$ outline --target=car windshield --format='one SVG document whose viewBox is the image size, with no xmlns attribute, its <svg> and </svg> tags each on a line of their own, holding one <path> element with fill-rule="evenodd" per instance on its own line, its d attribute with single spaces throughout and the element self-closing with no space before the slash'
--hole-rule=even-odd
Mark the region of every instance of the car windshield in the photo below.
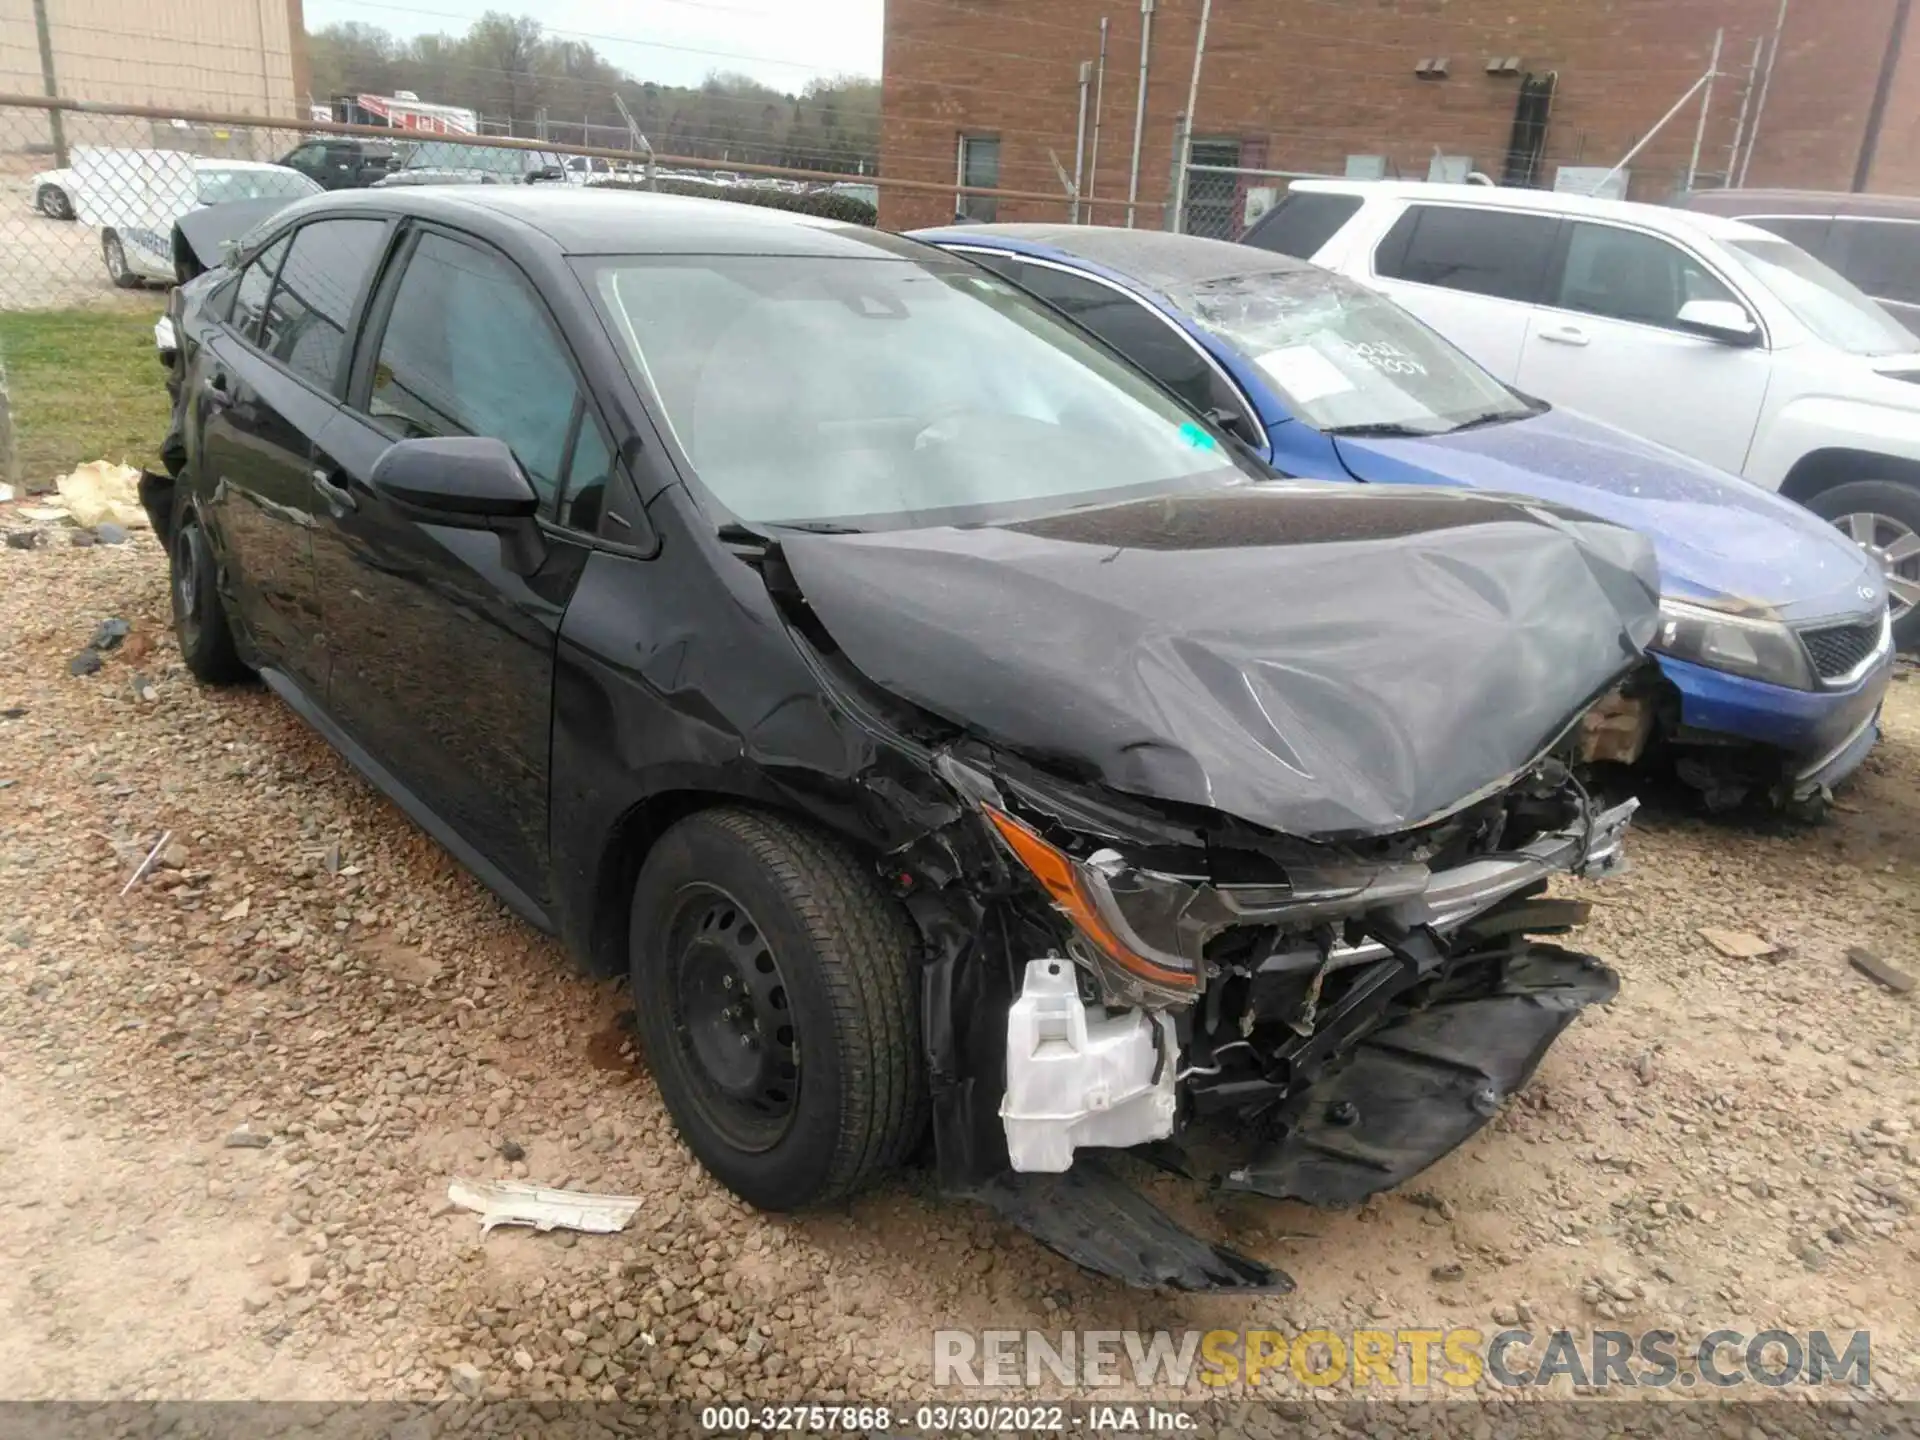
<svg viewBox="0 0 1920 1440">
<path fill-rule="evenodd" d="M 1911 353 L 1920 347 L 1920 340 L 1870 297 L 1807 252 L 1785 240 L 1753 238 L 1726 241 L 1726 247 L 1739 263 L 1821 340 L 1850 353 L 1867 356 Z"/>
<path fill-rule="evenodd" d="M 298 198 L 321 193 L 322 187 L 306 176 L 287 168 L 216 168 L 196 167 L 196 189 L 200 202 L 205 205 L 269 198 Z"/>
<path fill-rule="evenodd" d="M 962 262 L 884 258 L 651 256 L 593 261 L 588 277 L 639 385 L 657 395 L 676 440 L 702 482 L 741 521 L 879 528 L 976 521 L 1176 489 L 1207 488 L 1252 478 L 1212 434 L 1151 382 L 1013 287 Z"/>
<path fill-rule="evenodd" d="M 443 169 L 475 171 L 517 177 L 531 170 L 564 168 L 565 162 L 561 156 L 547 152 L 461 144 L 443 141 L 428 141 L 416 145 L 406 161 L 406 169 Z"/>
<path fill-rule="evenodd" d="M 1536 410 L 1456 348 L 1392 302 L 1332 273 L 1312 268 L 1236 276 L 1173 289 L 1168 297 L 1203 327 L 1236 347 L 1258 368 L 1295 417 L 1321 430 L 1383 430 L 1436 435 L 1465 426 L 1522 418 Z"/>
</svg>

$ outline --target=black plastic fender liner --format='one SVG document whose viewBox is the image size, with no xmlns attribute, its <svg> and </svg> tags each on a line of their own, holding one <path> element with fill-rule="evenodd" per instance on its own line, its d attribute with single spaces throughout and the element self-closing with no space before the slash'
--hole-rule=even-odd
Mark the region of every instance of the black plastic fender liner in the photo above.
<svg viewBox="0 0 1920 1440">
<path fill-rule="evenodd" d="M 963 1195 L 985 1204 L 1053 1250 L 1087 1270 L 1138 1288 L 1164 1288 L 1188 1292 L 1289 1293 L 1296 1287 L 1290 1276 L 1251 1258 L 1193 1235 L 1092 1157 L 1083 1155 L 1064 1174 L 1003 1173 Z"/>
<path fill-rule="evenodd" d="M 1583 1007 L 1609 1002 L 1618 991 L 1618 976 L 1596 959 L 1550 946 L 1533 945 L 1509 963 L 1501 983 L 1487 995 L 1434 1005 L 1374 1031 L 1356 1044 L 1347 1063 L 1288 1101 L 1297 1118 L 1284 1137 L 1223 1178 L 1222 1188 L 1324 1206 L 1349 1207 L 1415 1176 L 1478 1132 L 1509 1097 L 1524 1087 L 1551 1046 Z"/>
</svg>

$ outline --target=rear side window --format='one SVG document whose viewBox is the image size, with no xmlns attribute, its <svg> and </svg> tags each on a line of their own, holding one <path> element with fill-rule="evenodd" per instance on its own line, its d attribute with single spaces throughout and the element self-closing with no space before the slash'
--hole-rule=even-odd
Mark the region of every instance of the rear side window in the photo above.
<svg viewBox="0 0 1920 1440">
<path fill-rule="evenodd" d="M 1417 205 L 1409 208 L 1384 239 L 1376 252 L 1375 269 L 1378 276 L 1528 303 L 1538 301 L 1560 223 L 1555 217 L 1452 206 Z"/>
<path fill-rule="evenodd" d="M 1361 208 L 1362 200 L 1356 196 L 1295 191 L 1287 196 L 1244 237 L 1244 243 L 1309 261 Z"/>
<path fill-rule="evenodd" d="M 1920 224 L 1898 221 L 1842 219 L 1833 221 L 1837 255 L 1826 258 L 1858 287 L 1875 299 L 1920 304 Z"/>
<path fill-rule="evenodd" d="M 230 322 L 233 329 L 250 342 L 256 339 L 262 315 L 265 311 L 275 276 L 288 250 L 288 239 L 282 238 L 260 253 L 241 274 Z"/>
<path fill-rule="evenodd" d="M 347 347 L 345 341 L 353 307 L 381 253 L 386 230 L 385 223 L 367 218 L 314 221 L 298 229 L 272 295 L 260 341 L 262 348 L 297 375 L 324 390 L 334 392 Z"/>
</svg>

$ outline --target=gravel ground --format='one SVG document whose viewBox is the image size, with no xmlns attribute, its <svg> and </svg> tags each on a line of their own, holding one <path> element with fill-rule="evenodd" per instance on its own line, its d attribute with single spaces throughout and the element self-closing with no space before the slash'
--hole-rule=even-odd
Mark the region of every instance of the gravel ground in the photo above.
<svg viewBox="0 0 1920 1440">
<path fill-rule="evenodd" d="M 909 1400 L 930 1394 L 932 1329 L 1504 1325 L 1745 1330 L 1868 1327 L 1879 1388 L 1920 1399 L 1920 1255 L 1912 1213 L 1920 1172 L 1916 1001 L 1869 982 L 1845 958 L 1858 945 L 1913 971 L 1920 923 L 1920 683 L 1894 686 L 1886 742 L 1824 828 L 1767 829 L 1706 822 L 1669 802 L 1638 827 L 1631 876 L 1594 889 L 1587 945 L 1623 972 L 1621 999 L 1575 1025 L 1520 1102 L 1412 1187 L 1344 1215 L 1249 1199 L 1183 1202 L 1226 1237 L 1295 1275 L 1295 1295 L 1261 1300 L 1146 1296 L 1090 1278 L 912 1174 L 843 1210 L 797 1218 L 752 1214 L 696 1168 L 626 1045 L 619 986 L 585 981 L 261 689 L 203 692 L 184 674 L 166 628 L 163 558 L 151 534 L 82 550 L 56 528 L 46 548 L 0 550 L 0 866 L 0 1394 L 8 1398 L 550 1396 Z M 520 1175 L 646 1197 L 633 1227 L 619 1236 L 493 1234 L 443 1201 L 450 1175 Z M 71 677 L 68 663 L 108 616 L 132 625 L 97 675 Z M 1702 926 L 1754 933 L 1778 948 L 1764 959 L 1725 959 L 1698 938 Z M 124 899 L 117 893 L 161 830 L 174 832 L 161 869 Z"/>
</svg>

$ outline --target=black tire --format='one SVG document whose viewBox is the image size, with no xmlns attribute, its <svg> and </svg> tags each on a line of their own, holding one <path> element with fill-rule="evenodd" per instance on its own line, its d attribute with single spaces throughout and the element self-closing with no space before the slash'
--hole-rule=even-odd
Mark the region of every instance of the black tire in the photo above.
<svg viewBox="0 0 1920 1440">
<path fill-rule="evenodd" d="M 102 232 L 102 249 L 103 259 L 112 282 L 116 287 L 126 289 L 138 288 L 143 281 L 127 264 L 124 249 L 124 243 L 114 230 L 109 229 Z"/>
<path fill-rule="evenodd" d="M 74 218 L 74 211 L 70 200 L 66 193 L 57 186 L 44 184 L 36 194 L 36 208 L 47 217 L 62 220 L 70 220 Z"/>
<path fill-rule="evenodd" d="M 926 1126 L 927 1084 L 919 1037 L 917 940 L 908 917 L 846 846 L 812 828 L 772 815 L 729 808 L 701 812 L 672 827 L 651 849 L 635 886 L 630 937 L 631 977 L 638 1027 L 652 1071 L 683 1139 L 715 1178 L 761 1210 L 786 1211 L 833 1203 L 869 1185 L 905 1160 Z M 728 1092 L 703 1047 L 717 1042 L 714 976 L 719 975 L 752 1021 L 729 1015 L 742 1046 L 739 1064 L 792 1077 L 791 1097 L 761 1078 Z M 749 983 L 771 988 L 749 997 Z"/>
<path fill-rule="evenodd" d="M 1845 523 L 1852 517 L 1879 517 L 1920 537 L 1920 487 L 1899 481 L 1881 480 L 1856 480 L 1822 492 L 1807 502 L 1809 510 L 1837 525 L 1866 548 L 1868 538 L 1855 532 L 1864 526 Z M 1889 596 L 1895 610 L 1894 637 L 1897 647 L 1906 652 L 1920 649 L 1920 560 L 1920 556 L 1909 556 L 1896 563 L 1896 573 L 1888 577 Z M 1892 529 L 1883 527 L 1882 538 L 1892 538 Z"/>
<path fill-rule="evenodd" d="M 240 659 L 217 585 L 217 566 L 183 484 L 176 490 L 170 546 L 170 585 L 176 638 L 188 669 L 198 680 L 211 684 L 228 684 L 247 679 L 252 673 Z"/>
</svg>

